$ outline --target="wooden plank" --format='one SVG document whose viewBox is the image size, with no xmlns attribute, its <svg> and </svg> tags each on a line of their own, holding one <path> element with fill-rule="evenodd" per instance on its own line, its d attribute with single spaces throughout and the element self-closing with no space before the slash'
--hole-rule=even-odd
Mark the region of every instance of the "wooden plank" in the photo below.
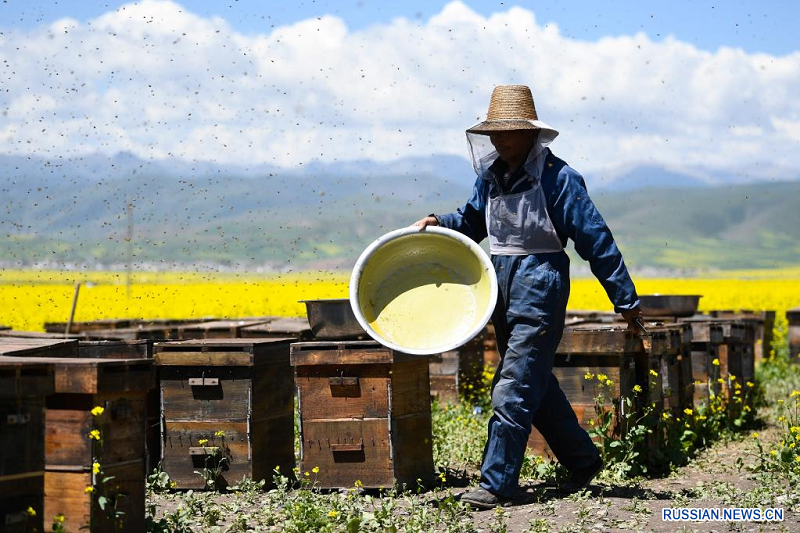
<svg viewBox="0 0 800 533">
<path fill-rule="evenodd" d="M 241 480 L 243 476 L 252 477 L 252 451 L 247 422 L 243 420 L 238 422 L 225 421 L 201 422 L 183 422 L 169 421 L 165 422 L 162 466 L 179 488 L 204 489 L 203 477 L 193 472 L 203 470 L 211 459 L 205 456 L 191 455 L 190 448 L 203 446 L 219 448 L 223 456 L 227 459 L 220 477 L 221 486 L 232 485 Z M 216 431 L 224 431 L 225 437 L 215 437 Z M 200 439 L 208 439 L 207 443 L 201 444 Z"/>
<path fill-rule="evenodd" d="M 393 363 L 391 370 L 391 392 L 392 396 L 391 405 L 392 416 L 397 417 L 421 413 L 430 415 L 430 385 L 428 365 L 426 359 L 412 359 Z"/>
<path fill-rule="evenodd" d="M 336 365 L 390 363 L 403 360 L 425 358 L 421 356 L 417 356 L 395 351 L 385 347 L 374 341 L 319 341 L 294 343 L 291 346 L 291 362 L 292 366 L 313 365 Z"/>
<path fill-rule="evenodd" d="M 394 485 L 395 479 L 392 461 L 390 457 L 389 420 L 385 418 L 357 420 L 315 420 L 302 422 L 302 452 L 301 471 L 309 471 L 318 466 L 319 471 L 314 480 L 319 488 L 352 488 L 357 480 L 367 488 L 389 488 Z M 337 445 L 361 445 L 360 449 L 353 450 L 337 449 Z"/>
<path fill-rule="evenodd" d="M 296 367 L 295 383 L 298 388 L 298 394 L 304 420 L 312 420 L 336 418 L 372 418 L 387 417 L 389 412 L 389 401 L 390 365 L 381 364 L 377 365 L 324 365 Z M 329 378 L 354 377 L 357 381 L 356 385 L 331 384 Z"/>
<path fill-rule="evenodd" d="M 557 350 L 557 354 L 598 354 L 631 353 L 641 352 L 644 348 L 640 338 L 627 332 L 624 328 L 617 326 L 608 326 L 602 327 L 598 325 L 589 326 L 581 325 L 565 330 Z"/>
<path fill-rule="evenodd" d="M 55 380 L 55 393 L 92 394 L 105 391 L 140 390 L 146 390 L 154 387 L 154 374 L 151 361 L 147 360 L 93 359 L 83 359 L 75 357 L 63 358 L 38 357 L 28 358 L 6 357 L 0 356 L 0 360 L 9 362 L 13 359 L 18 359 L 26 364 L 34 362 L 49 365 L 54 368 Z"/>
<path fill-rule="evenodd" d="M 167 421 L 207 421 L 244 420 L 251 408 L 252 381 L 248 372 L 235 372 L 232 368 L 212 367 L 187 368 L 181 367 L 166 367 L 161 376 L 160 382 L 163 405 L 163 415 Z M 217 386 L 190 386 L 189 378 L 201 375 L 219 378 Z M 232 367 L 238 369 L 242 367 Z"/>
<path fill-rule="evenodd" d="M 59 340 L 53 339 L 41 339 L 6 337 L 0 337 L 0 355 L 11 356 L 55 357 L 72 356 L 77 352 L 78 344 L 77 340 L 63 339 Z"/>
<path fill-rule="evenodd" d="M 262 324 L 242 327 L 240 331 L 241 338 L 284 338 L 289 337 L 299 341 L 308 341 L 313 339 L 310 326 L 306 318 L 296 317 L 279 317 Z"/>
<path fill-rule="evenodd" d="M 26 338 L 35 339 L 57 340 L 61 341 L 65 340 L 64 334 L 29 331 L 25 331 L 6 329 L 8 330 L 0 330 L 0 337 Z M 84 338 L 80 335 L 71 335 L 66 338 L 66 340 L 70 340 Z"/>
<path fill-rule="evenodd" d="M 103 359 L 152 359 L 152 341 L 142 340 L 132 340 L 130 341 L 80 341 L 78 348 L 78 357 L 82 358 Z"/>
<path fill-rule="evenodd" d="M 296 390 L 294 376 L 294 370 L 288 362 L 288 345 L 283 360 L 256 366 L 253 370 L 253 380 L 252 413 L 253 419 L 257 420 L 285 416 L 294 416 L 294 406 Z M 271 482 L 271 473 L 267 479 Z"/>
<path fill-rule="evenodd" d="M 154 359 L 157 365 L 162 366 L 167 366 L 171 365 L 178 366 L 249 366 L 253 364 L 253 358 L 251 353 L 226 351 L 209 352 L 193 351 L 195 352 L 183 351 L 179 352 L 155 352 Z"/>
<path fill-rule="evenodd" d="M 251 424 L 252 462 L 252 473 L 251 478 L 257 481 L 262 480 L 267 480 L 266 487 L 272 487 L 274 471 L 277 466 L 284 475 L 289 475 L 295 465 L 295 457 L 294 438 L 295 428 L 293 411 L 285 414 L 268 419 L 262 419 Z"/>
<path fill-rule="evenodd" d="M 262 324 L 273 320 L 273 317 L 261 317 L 261 318 L 221 320 L 182 325 L 178 328 L 179 332 L 179 337 L 183 339 L 208 339 L 237 338 L 241 337 L 240 333 L 242 328 Z"/>
<path fill-rule="evenodd" d="M 131 327 L 131 319 L 106 319 L 100 320 L 80 322 L 72 322 L 70 329 L 70 333 L 79 333 L 88 331 L 99 330 L 114 329 Z M 44 327 L 45 331 L 49 333 L 64 333 L 66 329 L 67 323 L 63 322 L 45 322 Z"/>
</svg>

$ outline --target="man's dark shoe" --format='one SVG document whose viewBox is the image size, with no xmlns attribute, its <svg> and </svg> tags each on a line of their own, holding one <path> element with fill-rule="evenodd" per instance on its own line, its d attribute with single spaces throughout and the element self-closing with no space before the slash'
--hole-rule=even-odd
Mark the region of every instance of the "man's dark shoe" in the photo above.
<svg viewBox="0 0 800 533">
<path fill-rule="evenodd" d="M 585 489 L 598 473 L 603 469 L 604 465 L 602 459 L 598 457 L 596 461 L 586 468 L 570 471 L 568 479 L 559 485 L 559 491 L 566 493 L 571 494 L 579 491 Z"/>
<path fill-rule="evenodd" d="M 479 487 L 474 490 L 461 494 L 460 501 L 469 505 L 474 508 L 482 510 L 489 510 L 498 507 L 510 506 L 512 499 L 498 496 L 487 490 L 482 487 Z"/>
</svg>

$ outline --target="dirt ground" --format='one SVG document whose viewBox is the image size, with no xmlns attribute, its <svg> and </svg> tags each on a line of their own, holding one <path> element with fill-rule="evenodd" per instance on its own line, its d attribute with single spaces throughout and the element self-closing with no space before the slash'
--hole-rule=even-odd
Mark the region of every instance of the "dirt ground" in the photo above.
<svg viewBox="0 0 800 533">
<path fill-rule="evenodd" d="M 717 522 L 664 522 L 661 515 L 663 508 L 709 507 L 728 508 L 740 506 L 728 500 L 755 488 L 755 484 L 746 470 L 739 471 L 736 460 L 741 457 L 745 465 L 753 463 L 756 447 L 753 440 L 746 437 L 734 442 L 719 442 L 704 451 L 690 464 L 677 470 L 667 478 L 647 480 L 633 487 L 616 487 L 601 483 L 593 483 L 587 495 L 565 498 L 550 489 L 539 487 L 527 489 L 542 494 L 540 503 L 504 508 L 504 512 L 508 513 L 507 532 L 538 531 L 642 531 L 664 532 L 687 531 L 717 532 L 738 531 L 800 531 L 800 516 L 784 508 L 784 522 L 766 523 L 742 522 L 737 523 Z M 475 513 L 476 525 L 488 531 L 494 518 L 492 511 Z M 771 439 L 776 433 L 774 428 L 761 432 L 762 441 Z"/>
<path fill-rule="evenodd" d="M 734 523 L 720 522 L 663 522 L 661 516 L 662 507 L 678 508 L 697 507 L 726 508 L 741 507 L 743 498 L 757 486 L 750 473 L 737 467 L 737 459 L 741 458 L 746 466 L 755 460 L 756 444 L 748 435 L 731 442 L 719 442 L 704 451 L 688 465 L 678 469 L 669 477 L 644 481 L 631 486 L 615 486 L 602 482 L 594 483 L 582 494 L 566 497 L 543 485 L 533 485 L 526 489 L 535 496 L 536 503 L 503 508 L 501 518 L 496 511 L 473 512 L 474 524 L 482 531 L 503 531 L 501 524 L 505 524 L 508 532 L 534 532 L 555 531 L 570 532 L 645 531 L 664 532 L 687 531 L 717 532 L 738 531 L 800 531 L 800 516 L 785 508 L 784 522 L 763 523 L 745 522 Z M 167 496 L 155 494 L 153 502 L 159 507 L 159 514 L 174 510 L 177 501 Z M 775 440 L 777 432 L 776 428 L 765 428 L 760 431 L 761 442 Z M 231 494 L 217 494 L 214 501 L 233 503 L 235 496 Z M 224 531 L 230 518 L 223 516 L 219 524 L 223 527 L 211 529 Z M 422 497 L 434 506 L 438 495 L 429 494 Z M 258 497 L 245 507 L 259 507 Z M 458 495 L 468 489 L 453 489 Z M 781 507 L 779 494 L 775 507 Z"/>
</svg>

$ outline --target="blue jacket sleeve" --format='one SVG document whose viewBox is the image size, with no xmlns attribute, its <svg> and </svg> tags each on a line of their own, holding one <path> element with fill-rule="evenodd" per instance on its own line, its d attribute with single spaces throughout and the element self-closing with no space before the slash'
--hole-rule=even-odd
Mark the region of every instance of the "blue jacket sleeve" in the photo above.
<svg viewBox="0 0 800 533">
<path fill-rule="evenodd" d="M 476 181 L 471 196 L 465 205 L 456 211 L 458 212 L 441 215 L 437 215 L 440 225 L 459 232 L 479 243 L 487 236 L 485 213 L 488 190 L 488 186 L 487 182 L 479 177 Z"/>
<path fill-rule="evenodd" d="M 549 197 L 550 217 L 557 230 L 574 241 L 577 253 L 585 260 L 589 262 L 591 270 L 603 286 L 609 298 L 614 305 L 616 312 L 633 309 L 639 306 L 639 300 L 632 280 L 610 230 L 589 196 L 582 176 L 569 166 L 565 165 L 559 169 L 554 188 Z"/>
</svg>

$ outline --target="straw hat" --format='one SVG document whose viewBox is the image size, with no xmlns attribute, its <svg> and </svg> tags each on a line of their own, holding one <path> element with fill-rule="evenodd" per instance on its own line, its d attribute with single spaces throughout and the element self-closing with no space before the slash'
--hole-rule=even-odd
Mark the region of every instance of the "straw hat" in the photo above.
<svg viewBox="0 0 800 533">
<path fill-rule="evenodd" d="M 538 120 L 531 91 L 528 86 L 520 85 L 503 85 L 495 87 L 492 93 L 486 120 L 475 125 L 468 129 L 467 133 L 487 135 L 493 132 L 526 129 L 537 130 L 535 129 L 547 130 L 552 133 L 553 138 L 559 133 L 546 124 Z"/>
</svg>

